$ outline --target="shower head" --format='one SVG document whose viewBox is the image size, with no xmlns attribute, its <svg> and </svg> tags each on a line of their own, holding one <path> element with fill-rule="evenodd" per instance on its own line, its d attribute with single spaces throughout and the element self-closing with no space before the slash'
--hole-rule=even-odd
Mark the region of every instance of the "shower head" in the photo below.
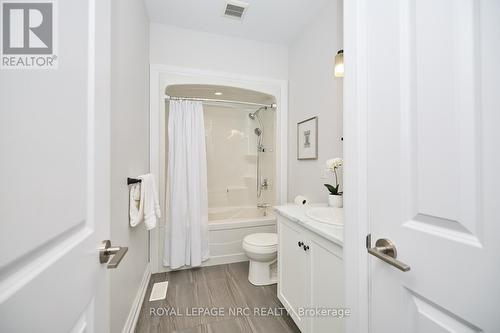
<svg viewBox="0 0 500 333">
<path fill-rule="evenodd" d="M 249 118 L 253 120 L 256 119 L 257 116 L 260 111 L 260 110 L 265 109 L 267 109 L 267 107 L 262 107 L 258 109 L 254 112 L 252 113 L 249 113 Z"/>
<path fill-rule="evenodd" d="M 260 136 L 262 134 L 262 130 L 260 128 L 256 128 L 255 127 L 254 132 L 257 136 Z"/>
</svg>

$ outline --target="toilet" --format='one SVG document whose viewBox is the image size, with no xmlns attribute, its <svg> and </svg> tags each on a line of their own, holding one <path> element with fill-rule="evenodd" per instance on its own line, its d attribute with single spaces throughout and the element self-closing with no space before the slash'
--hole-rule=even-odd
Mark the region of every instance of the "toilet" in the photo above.
<svg viewBox="0 0 500 333">
<path fill-rule="evenodd" d="M 254 285 L 268 285 L 277 283 L 277 267 L 276 263 L 278 238 L 276 233 L 255 233 L 246 236 L 243 240 L 242 245 L 243 248 L 250 261 L 248 280 Z"/>
</svg>

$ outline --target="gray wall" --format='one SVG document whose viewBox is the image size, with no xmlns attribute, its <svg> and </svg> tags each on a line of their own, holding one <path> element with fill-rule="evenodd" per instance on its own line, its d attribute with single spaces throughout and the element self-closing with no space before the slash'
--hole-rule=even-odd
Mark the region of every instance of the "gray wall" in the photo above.
<svg viewBox="0 0 500 333">
<path fill-rule="evenodd" d="M 147 233 L 142 224 L 132 230 L 128 223 L 128 189 L 126 183 L 126 177 L 147 173 L 149 169 L 149 27 L 147 15 L 142 0 L 112 0 L 111 40 L 111 188 L 111 239 L 114 244 L 128 246 L 129 250 L 118 269 L 111 271 L 111 332 L 121 332 L 137 292 L 148 262 Z"/>
<path fill-rule="evenodd" d="M 331 176 L 323 180 L 325 173 L 325 161 L 330 158 L 342 157 L 342 145 L 341 141 L 342 133 L 342 79 L 334 78 L 334 57 L 338 50 L 342 48 L 342 0 L 334 0 L 296 37 L 289 47 L 289 140 L 288 201 L 292 201 L 296 195 L 304 195 L 314 202 L 326 202 L 328 193 L 323 184 L 332 182 Z M 318 160 L 297 160 L 297 123 L 314 116 L 318 116 L 319 120 Z"/>
</svg>

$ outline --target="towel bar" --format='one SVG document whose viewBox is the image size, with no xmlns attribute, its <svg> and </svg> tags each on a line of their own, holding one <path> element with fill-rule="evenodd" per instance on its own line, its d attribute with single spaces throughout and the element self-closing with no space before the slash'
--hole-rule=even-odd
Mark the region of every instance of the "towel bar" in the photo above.
<svg viewBox="0 0 500 333">
<path fill-rule="evenodd" d="M 133 185 L 131 184 L 141 183 L 141 179 L 131 178 L 127 178 L 127 185 Z"/>
</svg>

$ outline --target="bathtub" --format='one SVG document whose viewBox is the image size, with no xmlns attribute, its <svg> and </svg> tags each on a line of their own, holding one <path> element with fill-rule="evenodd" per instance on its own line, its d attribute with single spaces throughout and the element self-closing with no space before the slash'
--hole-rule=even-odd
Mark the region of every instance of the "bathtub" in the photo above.
<svg viewBox="0 0 500 333">
<path fill-rule="evenodd" d="M 264 210 L 256 207 L 212 207 L 208 209 L 209 225 L 209 239 L 210 259 L 204 262 L 204 266 L 223 264 L 248 260 L 242 248 L 242 241 L 245 236 L 249 234 L 263 232 L 276 232 L 276 217 L 271 208 L 267 208 L 267 216 L 264 215 Z"/>
</svg>

